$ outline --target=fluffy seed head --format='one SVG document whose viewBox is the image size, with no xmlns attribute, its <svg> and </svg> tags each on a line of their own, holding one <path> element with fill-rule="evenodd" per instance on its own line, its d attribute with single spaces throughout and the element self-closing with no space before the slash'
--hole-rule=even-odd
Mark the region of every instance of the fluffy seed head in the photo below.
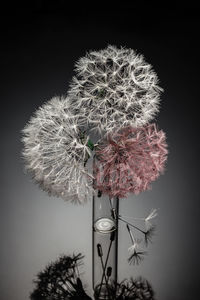
<svg viewBox="0 0 200 300">
<path fill-rule="evenodd" d="M 167 146 L 165 138 L 165 134 L 161 129 L 159 132 L 154 123 L 141 128 L 126 127 L 117 131 L 107 134 L 102 140 L 96 150 L 96 157 L 94 165 L 95 188 L 112 197 L 118 196 L 119 197 L 127 197 L 129 193 L 137 194 L 149 188 L 149 184 L 153 181 L 157 179 L 160 174 L 164 171 L 164 167 L 167 156 Z"/>
<path fill-rule="evenodd" d="M 91 51 L 84 57 L 80 58 L 76 64 L 75 70 L 77 74 L 73 79 L 69 91 L 70 98 L 72 98 L 72 105 L 75 111 L 81 115 L 87 125 L 101 133 L 105 131 L 108 132 L 117 127 L 125 127 L 129 126 L 137 127 L 142 126 L 152 120 L 158 111 L 159 105 L 160 93 L 162 90 L 158 85 L 158 79 L 150 64 L 147 63 L 142 55 L 138 54 L 133 49 L 119 48 L 112 46 L 108 46 L 107 48 L 99 51 Z"/>
<path fill-rule="evenodd" d="M 61 97 L 54 97 L 37 110 L 26 126 L 23 131 L 23 136 L 22 140 L 24 144 L 23 156 L 25 160 L 26 168 L 32 175 L 35 181 L 39 184 L 42 189 L 46 191 L 51 195 L 60 197 L 66 200 L 82 203 L 90 198 L 93 190 L 92 185 L 92 177 L 84 166 L 90 154 L 90 150 L 87 145 L 88 138 L 83 135 L 79 129 L 77 117 L 72 114 L 69 109 L 69 102 L 67 98 Z"/>
</svg>

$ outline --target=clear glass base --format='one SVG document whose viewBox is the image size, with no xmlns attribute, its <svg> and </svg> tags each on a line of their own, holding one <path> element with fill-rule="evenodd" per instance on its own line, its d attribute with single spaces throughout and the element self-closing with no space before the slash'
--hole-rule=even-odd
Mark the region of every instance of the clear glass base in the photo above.
<svg viewBox="0 0 200 300">
<path fill-rule="evenodd" d="M 100 285 L 100 284 L 96 286 L 94 290 L 94 296 L 95 300 L 111 300 L 115 299 L 113 294 L 113 290 L 112 285 L 111 287 L 108 283 L 107 285 L 105 284 Z"/>
</svg>

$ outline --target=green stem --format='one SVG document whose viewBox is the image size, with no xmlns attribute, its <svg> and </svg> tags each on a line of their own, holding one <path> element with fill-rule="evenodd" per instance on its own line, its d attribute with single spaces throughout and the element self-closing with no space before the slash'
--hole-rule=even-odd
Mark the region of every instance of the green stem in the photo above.
<svg viewBox="0 0 200 300">
<path fill-rule="evenodd" d="M 93 142 L 89 139 L 87 145 L 92 151 L 94 150 L 94 146 Z"/>
</svg>

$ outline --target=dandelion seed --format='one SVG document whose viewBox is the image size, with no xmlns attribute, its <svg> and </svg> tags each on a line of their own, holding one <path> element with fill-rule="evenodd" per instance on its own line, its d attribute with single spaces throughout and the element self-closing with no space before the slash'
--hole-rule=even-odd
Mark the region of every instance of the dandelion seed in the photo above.
<svg viewBox="0 0 200 300">
<path fill-rule="evenodd" d="M 152 209 L 152 210 L 148 216 L 146 217 L 145 221 L 149 221 L 149 220 L 154 218 L 158 215 L 157 210 L 158 209 Z"/>
<path fill-rule="evenodd" d="M 137 265 L 144 259 L 144 255 L 147 254 L 143 251 L 138 251 L 134 250 L 134 252 L 129 256 L 128 260 L 129 264 Z"/>
<path fill-rule="evenodd" d="M 152 237 L 154 236 L 156 227 L 155 226 L 151 226 L 145 233 L 144 231 L 145 238 L 145 242 L 146 246 L 150 243 L 148 242 L 152 242 Z"/>
<path fill-rule="evenodd" d="M 129 255 L 128 262 L 131 264 L 138 264 L 143 260 L 143 256 L 145 253 L 145 252 L 140 250 L 139 247 L 140 240 L 137 240 L 134 236 L 128 224 L 126 225 L 130 236 L 132 244 L 132 246 L 128 248 L 129 253 L 130 251 L 130 257 Z"/>
<path fill-rule="evenodd" d="M 156 217 L 157 217 L 158 213 L 157 214 L 157 209 L 152 209 L 152 210 L 149 215 L 145 218 L 145 224 L 147 229 L 149 229 L 153 226 L 152 225 L 150 221 L 151 220 Z"/>
</svg>

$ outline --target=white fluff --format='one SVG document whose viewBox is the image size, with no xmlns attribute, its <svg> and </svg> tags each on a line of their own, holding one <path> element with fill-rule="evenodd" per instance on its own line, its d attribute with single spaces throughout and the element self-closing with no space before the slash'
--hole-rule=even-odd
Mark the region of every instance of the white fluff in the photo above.
<svg viewBox="0 0 200 300">
<path fill-rule="evenodd" d="M 146 63 L 143 56 L 130 49 L 122 48 L 117 48 L 114 46 L 108 46 L 107 48 L 99 51 L 91 51 L 84 57 L 80 58 L 76 64 L 75 70 L 77 74 L 73 79 L 68 93 L 72 101 L 72 106 L 76 113 L 80 114 L 86 125 L 96 130 L 100 133 L 104 132 L 108 132 L 118 127 L 122 127 L 130 125 L 136 127 L 144 125 L 153 119 L 158 111 L 159 106 L 160 94 L 162 90 L 158 85 L 158 79 L 150 64 Z"/>
<path fill-rule="evenodd" d="M 148 229 L 152 227 L 152 225 L 150 221 L 154 218 L 158 216 L 158 214 L 157 209 L 152 209 L 148 216 L 145 218 L 145 224 L 147 229 Z"/>
<path fill-rule="evenodd" d="M 88 137 L 84 138 L 82 136 L 78 126 L 78 118 L 71 113 L 69 109 L 69 102 L 68 98 L 60 97 L 54 97 L 37 110 L 26 126 L 23 131 L 23 136 L 22 140 L 24 144 L 23 156 L 25 160 L 26 168 L 32 175 L 35 181 L 39 184 L 41 188 L 49 193 L 49 195 L 57 196 L 70 201 L 81 203 L 83 203 L 90 198 L 93 192 L 92 183 L 92 177 L 88 172 L 84 165 L 90 155 L 90 150 L 87 145 Z"/>
</svg>

